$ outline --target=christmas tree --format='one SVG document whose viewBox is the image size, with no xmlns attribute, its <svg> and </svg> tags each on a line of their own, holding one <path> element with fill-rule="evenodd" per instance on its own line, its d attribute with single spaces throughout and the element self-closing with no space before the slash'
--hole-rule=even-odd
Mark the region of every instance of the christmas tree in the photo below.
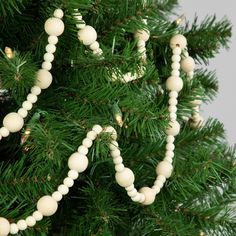
<svg viewBox="0 0 236 236">
<path fill-rule="evenodd" d="M 193 24 L 181 24 L 181 17 L 174 21 L 170 20 L 178 5 L 177 0 L 123 1 L 102 0 L 98 1 L 82 0 L 30 1 L 2 0 L 0 4 L 1 30 L 0 43 L 1 119 L 3 123 L 0 130 L 0 235 L 16 234 L 21 235 L 108 235 L 157 235 L 164 236 L 185 235 L 236 235 L 235 200 L 235 149 L 228 146 L 223 126 L 219 121 L 212 119 L 203 122 L 199 112 L 200 103 L 214 100 L 218 87 L 215 74 L 204 69 L 208 61 L 216 55 L 221 47 L 227 47 L 231 34 L 231 23 L 226 19 L 217 21 L 215 16 L 209 16 L 200 24 L 196 18 Z M 198 69 L 193 73 L 195 61 Z"/>
</svg>

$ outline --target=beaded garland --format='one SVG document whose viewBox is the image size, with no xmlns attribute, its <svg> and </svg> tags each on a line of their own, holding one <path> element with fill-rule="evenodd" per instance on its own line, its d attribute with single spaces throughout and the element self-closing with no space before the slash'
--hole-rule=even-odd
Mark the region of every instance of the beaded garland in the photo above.
<svg viewBox="0 0 236 236">
<path fill-rule="evenodd" d="M 24 219 L 17 220 L 17 223 L 10 223 L 6 218 L 0 217 L 0 236 L 6 236 L 9 234 L 16 234 L 20 231 L 26 230 L 28 227 L 32 227 L 45 216 L 52 216 L 57 210 L 59 201 L 69 192 L 69 188 L 74 185 L 74 181 L 78 178 L 80 173 L 84 172 L 88 166 L 89 162 L 87 156 L 89 149 L 93 145 L 93 141 L 103 132 L 111 134 L 111 141 L 109 145 L 110 153 L 112 157 L 116 172 L 115 177 L 117 183 L 126 190 L 128 195 L 133 201 L 145 205 L 149 205 L 153 203 L 156 196 L 160 191 L 167 179 L 171 176 L 173 168 L 172 164 L 173 160 L 175 147 L 174 143 L 175 137 L 180 131 L 180 125 L 177 121 L 177 115 L 178 93 L 183 89 L 183 82 L 180 76 L 180 67 L 192 77 L 195 64 L 191 57 L 185 55 L 181 62 L 181 52 L 187 48 L 187 41 L 185 37 L 181 35 L 175 35 L 170 42 L 170 46 L 173 52 L 171 68 L 172 68 L 171 76 L 166 80 L 166 87 L 169 92 L 169 105 L 168 109 L 170 113 L 170 117 L 169 126 L 166 131 L 166 151 L 164 160 L 159 162 L 156 168 L 157 177 L 152 187 L 143 187 L 138 191 L 134 185 L 135 176 L 131 169 L 125 167 L 121 155 L 117 141 L 117 133 L 115 129 L 110 126 L 102 128 L 100 125 L 96 125 L 89 131 L 76 152 L 69 157 L 68 162 L 69 171 L 67 177 L 63 180 L 63 184 L 59 185 L 56 191 L 50 195 L 46 195 L 40 198 L 37 203 L 37 210 Z M 5 135 L 10 132 L 16 132 L 20 130 L 24 123 L 23 118 L 27 116 L 27 111 L 31 109 L 33 103 L 37 101 L 37 95 L 40 95 L 41 89 L 45 89 L 52 83 L 52 76 L 49 71 L 51 68 L 51 63 L 54 59 L 53 54 L 56 49 L 55 45 L 58 40 L 57 36 L 61 35 L 64 29 L 64 25 L 61 19 L 63 16 L 63 12 L 60 8 L 54 11 L 54 17 L 47 20 L 45 24 L 45 30 L 50 35 L 48 39 L 49 43 L 46 48 L 47 53 L 44 56 L 44 63 L 38 73 L 36 85 L 31 90 L 31 94 L 28 95 L 27 99 L 17 113 L 10 113 L 4 119 L 4 126 L 1 130 L 1 136 L 5 131 Z M 12 121 L 14 125 L 9 125 Z"/>
</svg>

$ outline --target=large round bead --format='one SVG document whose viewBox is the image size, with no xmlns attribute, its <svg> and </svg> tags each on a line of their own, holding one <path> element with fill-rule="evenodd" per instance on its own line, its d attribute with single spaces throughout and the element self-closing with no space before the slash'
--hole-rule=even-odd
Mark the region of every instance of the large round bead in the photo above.
<svg viewBox="0 0 236 236">
<path fill-rule="evenodd" d="M 88 166 L 88 160 L 87 156 L 84 155 L 78 152 L 77 152 L 75 153 L 74 153 L 70 156 L 68 161 L 68 165 L 71 170 L 74 170 L 80 173 L 84 171 L 85 171 Z"/>
<path fill-rule="evenodd" d="M 58 206 L 58 203 L 50 196 L 44 196 L 38 200 L 37 205 L 37 210 L 44 216 L 50 216 L 54 214 L 57 210 Z"/>
<path fill-rule="evenodd" d="M 123 168 L 125 169 L 121 172 L 117 172 L 115 176 L 117 183 L 122 187 L 127 187 L 133 184 L 134 182 L 135 177 L 134 176 L 133 172 L 128 168 Z"/>
<path fill-rule="evenodd" d="M 78 31 L 78 39 L 85 45 L 90 45 L 94 43 L 96 41 L 97 37 L 97 33 L 95 29 L 91 26 L 88 25 L 86 26 L 82 29 Z"/>
<path fill-rule="evenodd" d="M 182 49 L 186 48 L 187 44 L 187 39 L 182 35 L 178 34 L 174 36 L 173 36 L 170 41 L 170 46 L 173 50 L 175 47 L 180 47 Z"/>
<path fill-rule="evenodd" d="M 181 78 L 176 76 L 171 76 L 167 79 L 166 84 L 166 86 L 168 90 L 173 91 L 174 91 L 178 92 L 182 90 L 183 86 L 183 82 Z"/>
<path fill-rule="evenodd" d="M 169 162 L 165 161 L 162 161 L 157 165 L 156 170 L 157 175 L 162 175 L 166 177 L 164 178 L 168 178 L 170 177 L 172 173 L 173 167 Z"/>
<path fill-rule="evenodd" d="M 37 77 L 36 86 L 40 87 L 42 89 L 46 89 L 51 85 L 52 81 L 52 74 L 48 71 L 44 69 L 40 69 L 37 74 Z"/>
<path fill-rule="evenodd" d="M 0 236 L 7 236 L 10 232 L 10 224 L 8 220 L 4 218 L 0 217 Z"/>
<path fill-rule="evenodd" d="M 188 57 L 184 59 L 181 61 L 181 67 L 184 72 L 189 73 L 189 72 L 194 71 L 195 67 L 195 62 L 193 58 L 192 57 Z"/>
<path fill-rule="evenodd" d="M 7 114 L 3 120 L 3 124 L 5 128 L 6 127 L 9 131 L 13 133 L 17 132 L 21 130 L 24 124 L 24 120 L 23 119 L 18 113 L 13 112 L 8 114 Z"/>
<path fill-rule="evenodd" d="M 138 191 L 143 194 L 144 194 L 145 198 L 144 202 L 141 203 L 144 205 L 149 205 L 151 204 L 155 201 L 155 197 L 156 195 L 154 190 L 148 187 L 143 187 Z"/>
<path fill-rule="evenodd" d="M 170 121 L 169 124 L 169 126 L 167 130 L 166 129 L 166 134 L 169 135 L 175 136 L 179 134 L 180 130 L 180 124 L 176 121 Z"/>
<path fill-rule="evenodd" d="M 47 34 L 51 36 L 57 36 L 61 35 L 64 31 L 64 24 L 62 20 L 58 18 L 54 17 L 51 18 L 50 18 L 45 22 L 45 26 L 44 27 Z"/>
</svg>

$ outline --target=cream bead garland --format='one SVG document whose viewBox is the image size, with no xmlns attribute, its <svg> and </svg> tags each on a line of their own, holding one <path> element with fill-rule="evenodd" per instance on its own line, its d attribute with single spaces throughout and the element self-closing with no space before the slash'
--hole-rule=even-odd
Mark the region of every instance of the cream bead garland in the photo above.
<svg viewBox="0 0 236 236">
<path fill-rule="evenodd" d="M 91 26 L 87 25 L 83 19 L 81 14 L 79 13 L 77 9 L 75 9 L 74 18 L 81 23 L 77 24 L 76 25 L 76 26 L 78 30 L 78 38 L 80 42 L 87 46 L 92 50 L 94 55 L 101 56 L 103 53 L 102 49 L 100 48 L 100 44 L 96 41 L 97 39 L 97 33 L 95 29 Z M 148 30 L 140 29 L 141 30 L 137 30 L 134 34 L 134 37 L 137 41 L 137 51 L 141 54 L 141 58 L 144 65 L 145 64 L 147 55 L 146 54 L 146 43 L 148 40 L 150 36 L 150 32 Z M 133 74 L 130 72 L 128 72 L 124 74 L 119 70 L 118 69 L 117 73 L 112 73 L 111 77 L 112 81 L 117 81 L 119 78 L 121 82 L 126 83 L 137 79 L 142 77 L 143 76 L 145 71 L 145 67 L 142 65 L 140 69 L 140 70 Z M 146 24 L 148 23 L 144 20 L 142 21 Z M 116 74 L 122 75 L 121 78 Z"/>
<path fill-rule="evenodd" d="M 42 89 L 47 89 L 51 84 L 53 79 L 50 71 L 52 67 L 52 63 L 54 59 L 54 55 L 53 54 L 56 50 L 56 45 L 58 41 L 58 36 L 62 34 L 64 30 L 64 24 L 61 19 L 65 13 L 60 9 L 56 9 L 54 12 L 54 17 L 49 18 L 45 23 L 45 30 L 49 36 L 48 39 L 48 43 L 46 46 L 46 52 L 44 55 L 44 61 L 42 64 L 41 68 L 37 73 L 35 85 L 31 88 L 31 92 L 27 95 L 27 99 L 22 103 L 22 107 L 18 109 L 17 113 L 13 112 L 6 115 L 3 120 L 3 127 L 0 128 L 0 141 L 4 137 L 8 137 L 10 133 L 14 133 L 19 131 L 23 128 L 24 124 L 24 120 L 23 119 L 27 117 L 28 113 L 32 108 L 34 103 L 36 103 L 39 95 L 40 95 Z"/>
</svg>

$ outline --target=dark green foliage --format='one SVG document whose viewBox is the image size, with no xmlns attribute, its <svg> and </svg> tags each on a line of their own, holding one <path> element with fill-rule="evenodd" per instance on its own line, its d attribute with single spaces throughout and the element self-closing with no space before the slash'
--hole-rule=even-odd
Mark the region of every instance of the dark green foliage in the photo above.
<svg viewBox="0 0 236 236">
<path fill-rule="evenodd" d="M 43 27 L 44 22 L 53 12 L 56 7 L 61 7 L 65 13 L 64 19 L 66 28 L 58 43 L 53 64 L 53 85 L 43 92 L 26 120 L 25 129 L 30 128 L 31 134 L 24 144 L 20 142 L 24 131 L 0 141 L 0 216 L 16 221 L 29 215 L 34 211 L 37 200 L 44 195 L 51 194 L 67 174 L 67 159 L 77 148 L 87 133 L 94 124 L 111 125 L 117 129 L 120 148 L 125 164 L 134 171 L 136 177 L 135 184 L 138 188 L 152 184 L 155 179 L 155 166 L 162 160 L 165 153 L 165 131 L 168 124 L 168 95 L 164 84 L 170 74 L 171 52 L 169 45 L 170 38 L 178 31 L 182 33 L 188 38 L 189 52 L 199 63 L 207 63 L 209 58 L 213 58 L 222 46 L 227 48 L 231 32 L 231 25 L 227 19 L 217 21 L 215 17 L 208 17 L 198 25 L 197 16 L 193 25 L 179 26 L 167 19 L 177 6 L 177 0 L 147 0 L 145 5 L 142 0 L 101 0 L 97 1 L 83 0 L 7 1 L 0 1 L 1 31 L 0 45 L 2 51 L 6 45 L 15 50 L 15 58 L 9 59 L 1 53 L 0 62 L 0 78 L 3 88 L 8 90 L 8 100 L 1 99 L 1 120 L 6 113 L 18 109 L 35 80 L 35 73 L 40 66 L 47 42 Z M 215 74 L 204 69 L 198 69 L 192 83 L 183 75 L 184 87 L 179 96 L 178 119 L 181 124 L 181 133 L 177 136 L 173 175 L 167 182 L 153 205 L 146 207 L 131 202 L 124 189 L 116 185 L 114 167 L 108 149 L 109 135 L 103 134 L 95 142 L 88 155 L 90 161 L 89 168 L 82 174 L 71 189 L 70 194 L 64 197 L 55 216 L 43 220 L 20 235 L 30 236 L 114 236 L 198 236 L 202 232 L 208 236 L 236 235 L 235 198 L 236 183 L 235 148 L 229 148 L 225 140 L 224 127 L 218 120 L 210 119 L 201 129 L 193 129 L 182 117 L 191 115 L 192 109 L 190 102 L 198 98 L 206 102 L 212 101 L 218 91 L 218 84 Z M 124 73 L 140 69 L 140 60 L 136 51 L 136 43 L 133 39 L 133 32 L 143 26 L 152 32 L 147 45 L 147 53 L 148 57 L 145 76 L 126 85 L 120 81 L 111 82 L 112 72 L 119 73 L 118 69 Z M 75 7 L 79 9 L 88 24 L 94 26 L 98 33 L 98 39 L 104 52 L 103 57 L 99 59 L 77 40 L 76 22 L 72 17 Z M 121 128 L 116 122 L 114 116 L 114 104 L 118 105 L 123 116 L 124 124 Z M 148 26 L 144 25 L 140 18 L 148 18 Z"/>
</svg>

